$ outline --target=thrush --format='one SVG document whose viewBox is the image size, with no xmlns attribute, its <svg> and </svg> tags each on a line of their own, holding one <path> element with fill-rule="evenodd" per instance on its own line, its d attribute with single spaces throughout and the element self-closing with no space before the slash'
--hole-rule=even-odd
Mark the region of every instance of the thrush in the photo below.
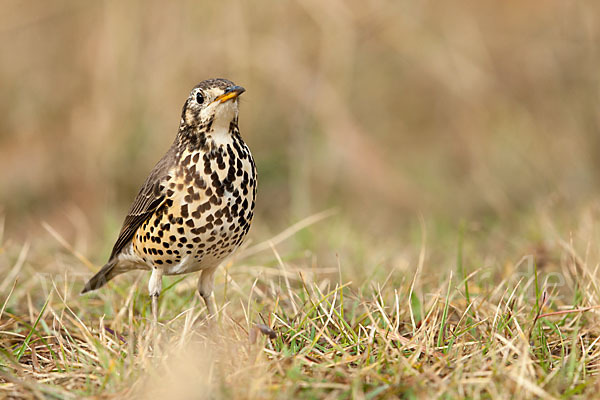
<svg viewBox="0 0 600 400">
<path fill-rule="evenodd" d="M 163 275 L 176 275 L 201 271 L 198 283 L 198 292 L 205 302 L 209 315 L 215 315 L 215 307 L 211 299 L 215 272 L 221 261 L 237 249 L 248 233 L 254 214 L 257 179 L 256 167 L 250 150 L 241 137 L 238 125 L 238 97 L 246 90 L 225 79 L 210 79 L 202 82 L 193 88 L 183 107 L 179 129 L 173 144 L 150 173 L 129 210 L 107 263 L 86 284 L 82 293 L 100 288 L 117 275 L 138 269 L 151 271 L 148 287 L 152 302 L 152 311 L 155 324 L 157 319 L 158 298 L 161 291 Z"/>
</svg>

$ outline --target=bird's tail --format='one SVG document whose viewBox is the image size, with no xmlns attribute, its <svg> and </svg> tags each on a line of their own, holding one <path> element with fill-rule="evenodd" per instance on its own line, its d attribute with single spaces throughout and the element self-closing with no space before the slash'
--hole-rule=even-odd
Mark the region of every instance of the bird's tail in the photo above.
<svg viewBox="0 0 600 400">
<path fill-rule="evenodd" d="M 119 273 L 115 268 L 116 262 L 112 260 L 104 265 L 86 284 L 81 293 L 82 294 L 94 290 L 98 289 L 105 285 L 105 284 Z"/>
</svg>

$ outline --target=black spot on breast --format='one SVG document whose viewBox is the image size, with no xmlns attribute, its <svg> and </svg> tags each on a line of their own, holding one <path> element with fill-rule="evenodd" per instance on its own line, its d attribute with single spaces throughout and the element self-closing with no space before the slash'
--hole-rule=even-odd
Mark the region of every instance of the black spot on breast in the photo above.
<svg viewBox="0 0 600 400">
<path fill-rule="evenodd" d="M 240 147 L 236 139 L 233 143 L 234 148 L 236 152 L 238 155 L 238 157 L 243 158 L 242 156 L 242 152 Z"/>
<path fill-rule="evenodd" d="M 198 175 L 196 175 L 194 179 L 194 182 L 197 187 L 201 189 L 205 189 L 207 185 L 203 178 Z"/>
<path fill-rule="evenodd" d="M 228 170 L 227 176 L 227 180 L 231 182 L 235 181 L 236 175 L 236 173 L 235 168 L 231 167 Z"/>
</svg>

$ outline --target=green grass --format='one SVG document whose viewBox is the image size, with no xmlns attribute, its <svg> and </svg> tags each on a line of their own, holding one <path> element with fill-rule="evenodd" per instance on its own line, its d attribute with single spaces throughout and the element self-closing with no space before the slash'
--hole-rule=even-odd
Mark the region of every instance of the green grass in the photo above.
<svg viewBox="0 0 600 400">
<path fill-rule="evenodd" d="M 542 227 L 544 218 L 523 218 L 521 228 L 510 232 L 523 248 L 529 247 L 528 237 L 543 237 L 545 255 L 521 260 L 527 254 L 505 251 L 494 255 L 497 235 L 483 237 L 462 224 L 440 236 L 421 233 L 421 243 L 411 243 L 412 252 L 391 262 L 357 257 L 358 264 L 339 256 L 335 264 L 323 265 L 312 255 L 302 254 L 293 235 L 301 228 L 303 239 L 337 240 L 341 224 L 297 225 L 275 239 L 276 246 L 267 242 L 248 247 L 220 269 L 216 284 L 216 298 L 220 313 L 212 325 L 206 322 L 204 305 L 195 292 L 195 277 L 166 278 L 160 301 L 160 325 L 157 343 L 151 339 L 149 317 L 150 307 L 144 274 L 121 277 L 92 295 L 78 296 L 84 268 L 81 256 L 62 239 L 53 247 L 46 244 L 47 254 L 38 254 L 34 243 L 24 259 L 21 245 L 6 239 L 2 246 L 3 298 L 0 319 L 0 394 L 26 398 L 136 397 L 147 398 L 408 398 L 587 398 L 595 395 L 600 336 L 594 309 L 565 313 L 556 311 L 597 306 L 599 283 L 595 273 L 597 263 L 594 230 L 568 231 L 552 230 L 531 232 L 523 227 Z M 450 255 L 434 250 L 433 241 L 456 243 Z M 374 243 L 356 240 L 353 252 L 364 255 Z M 63 271 L 39 275 L 41 264 L 51 270 L 59 264 Z M 559 274 L 564 285 L 551 285 L 552 274 Z M 488 257 L 497 257 L 496 265 L 477 264 Z M 11 270 L 22 268 L 15 282 Z M 277 334 L 269 339 L 268 328 Z M 423 220 L 419 229 L 427 229 Z"/>
</svg>

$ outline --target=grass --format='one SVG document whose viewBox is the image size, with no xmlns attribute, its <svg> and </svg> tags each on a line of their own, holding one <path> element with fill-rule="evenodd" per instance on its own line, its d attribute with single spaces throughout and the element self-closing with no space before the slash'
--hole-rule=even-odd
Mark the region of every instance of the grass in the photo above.
<svg viewBox="0 0 600 400">
<path fill-rule="evenodd" d="M 405 266 L 380 266 L 346 265 L 341 257 L 328 266 L 293 250 L 294 237 L 337 235 L 336 223 L 324 223 L 318 219 L 340 220 L 342 216 L 320 215 L 301 222 L 270 241 L 249 246 L 219 270 L 215 294 L 220 313 L 213 323 L 207 323 L 203 303 L 196 295 L 194 277 L 166 278 L 160 301 L 160 328 L 156 345 L 149 334 L 149 301 L 143 274 L 122 277 L 91 296 L 77 295 L 84 278 L 76 273 L 85 268 L 78 253 L 63 240 L 55 242 L 63 272 L 40 275 L 34 267 L 48 255 L 36 254 L 36 247 L 5 240 L 2 245 L 2 287 L 4 291 L 0 316 L 0 394 L 15 398 L 139 397 L 144 398 L 410 398 L 588 398 L 596 395 L 600 336 L 594 306 L 598 305 L 596 237 L 584 211 L 579 229 L 565 232 L 538 215 L 523 223 L 514 237 L 524 241 L 539 235 L 530 233 L 523 226 L 543 227 L 544 256 L 502 253 L 499 265 L 474 268 L 474 264 L 496 239 L 477 236 L 464 222 L 455 229 L 453 254 L 438 254 L 428 238 L 425 219 L 419 226 L 421 242 L 411 243 L 413 252 Z M 454 262 L 453 270 L 439 267 Z"/>
</svg>

